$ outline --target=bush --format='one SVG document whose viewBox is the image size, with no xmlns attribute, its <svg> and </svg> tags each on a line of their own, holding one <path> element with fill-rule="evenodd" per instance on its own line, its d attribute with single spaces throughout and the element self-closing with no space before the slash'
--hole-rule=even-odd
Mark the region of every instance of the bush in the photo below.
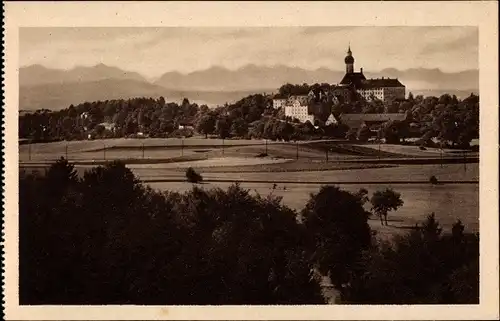
<svg viewBox="0 0 500 321">
<path fill-rule="evenodd" d="M 357 135 L 357 139 L 361 142 L 367 142 L 373 135 L 373 133 L 368 126 L 363 126 L 358 130 Z"/>
<path fill-rule="evenodd" d="M 188 181 L 188 182 L 195 183 L 201 182 L 203 180 L 202 176 L 195 171 L 192 167 L 189 167 L 186 171 L 186 177 Z"/>
<path fill-rule="evenodd" d="M 431 184 L 435 185 L 438 184 L 438 179 L 433 175 L 432 175 L 429 180 Z"/>
<path fill-rule="evenodd" d="M 349 140 L 350 141 L 356 141 L 357 139 L 357 130 L 354 128 L 350 128 L 346 133 L 345 138 Z"/>
</svg>

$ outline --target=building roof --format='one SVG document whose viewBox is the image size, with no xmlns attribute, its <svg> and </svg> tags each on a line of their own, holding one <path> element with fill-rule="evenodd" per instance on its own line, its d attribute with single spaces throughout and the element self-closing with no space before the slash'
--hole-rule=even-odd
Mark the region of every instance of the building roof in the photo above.
<svg viewBox="0 0 500 321">
<path fill-rule="evenodd" d="M 115 127 L 115 123 L 105 122 L 101 122 L 103 123 L 97 124 L 104 127 L 105 129 L 110 130 L 114 128 Z"/>
<path fill-rule="evenodd" d="M 284 95 L 282 95 L 278 93 L 277 95 L 276 93 L 273 97 L 273 100 L 279 100 L 277 99 L 282 100 L 286 99 L 288 98 Z"/>
<path fill-rule="evenodd" d="M 375 88 L 392 87 L 404 87 L 404 85 L 396 78 L 377 78 L 375 79 L 368 79 L 361 82 L 361 86 L 358 88 L 367 89 Z"/>
<path fill-rule="evenodd" d="M 330 114 L 327 119 L 326 118 L 325 124 L 334 124 L 338 122 L 339 122 L 338 117 L 337 117 L 332 113 L 330 113 Z"/>
<path fill-rule="evenodd" d="M 292 103 L 296 100 L 298 100 L 301 105 L 307 106 L 309 103 L 309 96 L 305 95 L 299 95 L 301 96 L 295 95 L 289 97 L 286 103 L 287 105 L 290 104 L 294 104 Z"/>
<path fill-rule="evenodd" d="M 310 94 L 312 92 L 314 95 L 319 96 L 321 94 L 325 94 L 325 90 L 324 89 L 320 87 L 315 87 L 317 88 L 313 88 L 310 90 Z"/>
<path fill-rule="evenodd" d="M 179 121 L 178 124 L 184 126 L 193 126 L 196 122 L 196 121 L 194 117 L 188 117 L 190 118 L 185 118 Z"/>
<path fill-rule="evenodd" d="M 383 114 L 341 114 L 339 117 L 341 122 L 351 128 L 357 128 L 361 127 L 365 123 L 384 123 L 390 121 L 404 121 L 407 115 L 403 113 L 385 113 Z"/>
<path fill-rule="evenodd" d="M 311 89 L 308 95 L 313 97 L 314 100 L 317 101 L 321 100 L 325 95 L 326 97 L 326 93 L 324 89 L 320 87 L 316 88 Z"/>
<path fill-rule="evenodd" d="M 357 120 L 375 122 L 384 122 L 388 121 L 397 120 L 402 121 L 406 119 L 406 114 L 404 113 L 393 113 L 371 114 L 365 114 L 362 113 L 358 114 L 341 114 L 340 117 L 341 120 Z"/>
<path fill-rule="evenodd" d="M 353 85 L 356 87 L 360 87 L 363 81 L 366 80 L 366 79 L 362 72 L 354 72 L 352 73 L 346 73 L 340 83 L 342 85 Z"/>
</svg>

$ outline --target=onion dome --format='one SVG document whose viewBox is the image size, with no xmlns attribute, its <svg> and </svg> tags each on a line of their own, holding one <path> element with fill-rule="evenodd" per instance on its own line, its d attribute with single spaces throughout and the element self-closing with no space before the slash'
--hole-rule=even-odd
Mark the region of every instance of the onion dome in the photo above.
<svg viewBox="0 0 500 321">
<path fill-rule="evenodd" d="M 354 59 L 352 55 L 352 53 L 350 47 L 350 45 L 347 52 L 347 56 L 345 58 L 345 63 L 348 64 L 352 64 L 354 63 Z"/>
<path fill-rule="evenodd" d="M 351 56 L 349 55 L 345 57 L 345 63 L 348 64 L 353 64 L 354 62 L 354 58 Z"/>
</svg>

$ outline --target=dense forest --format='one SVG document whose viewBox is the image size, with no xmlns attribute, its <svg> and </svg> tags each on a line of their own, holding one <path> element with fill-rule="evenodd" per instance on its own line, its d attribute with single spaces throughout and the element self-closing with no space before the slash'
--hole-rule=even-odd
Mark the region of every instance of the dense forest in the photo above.
<svg viewBox="0 0 500 321">
<path fill-rule="evenodd" d="M 429 143 L 432 138 L 437 137 L 441 142 L 455 146 L 467 147 L 472 138 L 478 138 L 479 128 L 479 96 L 472 95 L 462 100 L 446 94 L 439 97 L 414 96 L 410 93 L 407 99 L 386 104 L 376 99 L 368 102 L 360 99 L 351 104 L 328 98 L 321 101 L 310 101 L 311 108 L 317 119 L 316 123 L 301 123 L 296 120 L 285 117 L 283 109 L 272 109 L 272 96 L 259 94 L 250 95 L 234 103 L 211 109 L 205 105 L 199 106 L 184 99 L 182 103 L 166 102 L 162 96 L 158 99 L 142 98 L 86 102 L 58 111 L 42 110 L 19 116 L 19 137 L 37 141 L 92 139 L 120 137 L 188 137 L 197 133 L 206 136 L 215 135 L 221 138 L 260 138 L 289 140 L 308 139 L 326 137 L 348 138 L 362 140 L 371 136 L 379 136 L 396 143 L 408 137 L 422 137 L 425 144 Z M 406 122 L 392 122 L 387 124 L 376 133 L 349 133 L 349 128 L 342 124 L 325 126 L 325 122 L 330 114 L 337 116 L 346 113 L 385 113 L 404 113 L 408 116 Z M 302 85 L 284 84 L 277 94 L 283 97 L 306 94 L 312 89 L 329 90 L 328 84 Z"/>
<path fill-rule="evenodd" d="M 312 196 L 300 212 L 287 208 L 278 197 L 255 195 L 235 184 L 227 189 L 204 189 L 196 186 L 184 193 L 155 191 L 143 185 L 123 163 L 115 162 L 87 170 L 81 178 L 66 160 L 62 159 L 50 167 L 45 175 L 20 173 L 19 184 L 20 304 L 292 304 L 313 304 L 326 303 L 314 271 L 330 276 L 341 303 L 364 304 L 479 303 L 479 235 L 466 232 L 459 220 L 450 231 L 443 231 L 433 215 L 406 235 L 395 238 L 391 244 L 377 241 L 368 223 L 371 214 L 385 215 L 391 207 L 396 208 L 402 204 L 399 193 L 389 190 L 376 192 L 370 199 L 365 189 L 353 194 L 333 186 L 325 186 Z M 362 204 L 369 201 L 375 207 L 374 213 L 367 212 Z"/>
</svg>

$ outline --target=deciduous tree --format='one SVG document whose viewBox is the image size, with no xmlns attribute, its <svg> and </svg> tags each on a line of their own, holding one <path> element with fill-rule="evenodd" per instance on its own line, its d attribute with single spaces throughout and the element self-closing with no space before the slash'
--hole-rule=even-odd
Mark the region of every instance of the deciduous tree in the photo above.
<svg viewBox="0 0 500 321">
<path fill-rule="evenodd" d="M 377 216 L 379 216 L 381 224 L 388 225 L 387 218 L 388 212 L 392 210 L 396 211 L 399 207 L 403 206 L 404 202 L 401 198 L 401 194 L 396 192 L 389 188 L 382 191 L 378 191 L 374 192 L 370 200 L 372 207 L 372 211 L 374 211 Z"/>
<path fill-rule="evenodd" d="M 371 232 L 368 222 L 368 214 L 363 207 L 362 200 L 359 196 L 340 189 L 334 186 L 323 186 L 317 194 L 312 194 L 301 214 L 305 226 L 311 238 L 311 249 L 316 266 L 321 273 L 329 275 L 337 290 L 343 291 L 343 285 L 349 282 L 352 273 L 355 273 L 355 266 L 361 257 L 361 253 L 371 245 Z"/>
</svg>

